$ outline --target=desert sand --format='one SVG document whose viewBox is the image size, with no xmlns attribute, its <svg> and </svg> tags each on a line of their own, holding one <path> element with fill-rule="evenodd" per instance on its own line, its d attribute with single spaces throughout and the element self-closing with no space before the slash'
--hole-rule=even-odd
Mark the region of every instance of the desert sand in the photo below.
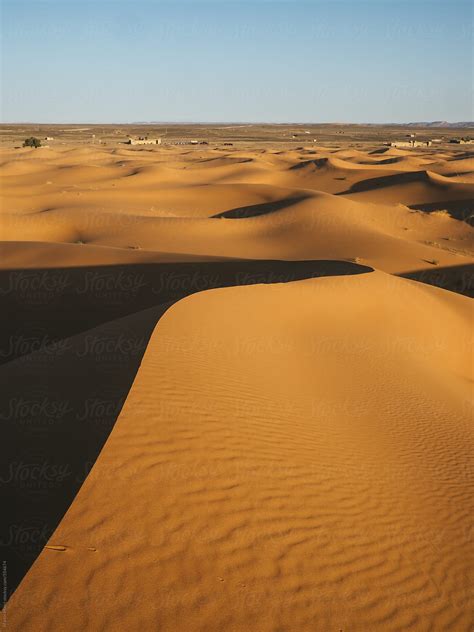
<svg viewBox="0 0 474 632">
<path fill-rule="evenodd" d="M 373 144 L 359 147 L 339 141 L 322 145 L 127 147 L 116 142 L 103 146 L 60 144 L 37 149 L 4 147 L 0 150 L 1 248 L 0 288 L 5 307 L 0 371 L 8 389 L 1 402 L 10 458 L 4 475 L 12 518 L 6 534 L 10 596 L 5 612 L 8 629 L 24 632 L 130 630 L 264 632 L 472 631 L 474 625 L 473 550 L 472 300 L 474 165 L 472 152 L 448 146 L 402 149 Z"/>
</svg>

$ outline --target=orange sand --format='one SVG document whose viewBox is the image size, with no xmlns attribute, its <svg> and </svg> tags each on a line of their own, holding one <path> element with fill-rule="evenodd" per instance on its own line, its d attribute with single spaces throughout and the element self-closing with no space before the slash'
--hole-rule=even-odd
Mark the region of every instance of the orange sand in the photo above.
<svg viewBox="0 0 474 632">
<path fill-rule="evenodd" d="M 48 632 L 52 630 L 317 632 L 466 631 L 473 630 L 472 466 L 472 305 L 465 277 L 473 262 L 473 231 L 468 222 L 474 192 L 472 159 L 457 160 L 455 152 L 373 151 L 316 148 L 284 151 L 93 148 L 2 150 L 0 156 L 2 266 L 3 270 L 66 268 L 174 262 L 236 260 L 343 260 L 374 268 L 363 273 L 205 290 L 174 302 L 157 323 L 121 413 L 83 486 L 8 603 L 8 628 L 20 632 Z M 140 327 L 146 311 L 138 305 L 116 325 Z M 71 360 L 65 380 L 73 386 L 77 370 Z M 67 339 L 75 346 L 88 335 L 88 328 Z M 20 366 L 16 360 L 3 366 L 6 377 Z M 442 287 L 429 286 L 435 272 Z"/>
</svg>

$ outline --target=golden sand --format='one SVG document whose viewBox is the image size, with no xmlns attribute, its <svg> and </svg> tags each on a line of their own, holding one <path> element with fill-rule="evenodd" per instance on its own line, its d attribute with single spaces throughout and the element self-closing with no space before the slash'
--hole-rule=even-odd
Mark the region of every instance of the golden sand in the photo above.
<svg viewBox="0 0 474 632">
<path fill-rule="evenodd" d="M 258 277 L 230 287 L 209 287 L 164 307 L 139 300 L 124 313 L 105 312 L 70 331 L 57 313 L 56 330 L 74 351 L 94 332 L 133 330 L 146 336 L 146 349 L 118 419 L 77 495 L 8 603 L 8 628 L 20 632 L 61 630 L 281 632 L 466 631 L 473 630 L 472 463 L 472 310 L 467 273 L 473 263 L 473 230 L 467 221 L 472 210 L 474 159 L 452 151 L 310 147 L 297 150 L 80 148 L 68 147 L 0 151 L 2 268 L 6 270 L 135 268 L 163 263 L 201 262 L 339 260 L 347 263 L 347 273 L 261 284 Z M 67 399 L 82 379 L 78 353 L 59 358 L 57 387 Z M 5 378 L 21 380 L 21 356 L 2 365 Z M 28 350 L 32 367 L 41 351 Z"/>
</svg>

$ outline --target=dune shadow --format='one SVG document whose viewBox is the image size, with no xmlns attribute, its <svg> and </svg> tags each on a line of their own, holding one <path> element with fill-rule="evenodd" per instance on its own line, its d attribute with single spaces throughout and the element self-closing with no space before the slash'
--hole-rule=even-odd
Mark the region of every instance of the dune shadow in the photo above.
<svg viewBox="0 0 474 632">
<path fill-rule="evenodd" d="M 390 147 L 386 147 L 384 146 L 371 151 L 367 151 L 368 155 L 376 155 L 385 154 L 389 152 L 391 148 Z"/>
<path fill-rule="evenodd" d="M 330 159 L 325 157 L 321 158 L 314 159 L 304 160 L 289 167 L 289 171 L 296 171 L 308 168 L 312 168 L 319 169 L 326 167 L 330 164 Z"/>
<path fill-rule="evenodd" d="M 3 559 L 7 561 L 8 593 L 12 594 L 60 522 L 94 464 L 116 421 L 139 367 L 150 337 L 158 321 L 168 308 L 183 297 L 207 289 L 265 283 L 280 283 L 327 276 L 353 275 L 371 272 L 371 268 L 354 263 L 339 261 L 252 261 L 196 263 L 120 265 L 53 269 L 0 271 L 0 292 L 4 307 L 1 318 L 3 327 L 0 342 L 0 374 L 5 387 L 0 398 L 0 415 L 4 433 L 5 457 L 0 476 L 4 511 L 8 519 L 3 521 L 1 541 Z"/>
<path fill-rule="evenodd" d="M 471 151 L 467 150 L 469 151 L 464 151 L 460 152 L 457 156 L 450 158 L 450 162 L 456 162 L 454 161 L 464 160 L 468 158 L 473 158 L 474 156 L 474 151 Z"/>
<path fill-rule="evenodd" d="M 214 218 L 243 219 L 267 214 L 290 207 L 310 197 L 309 195 L 300 194 L 302 195 L 293 196 L 280 200 L 236 208 L 225 211 L 212 216 Z"/>
<path fill-rule="evenodd" d="M 406 172 L 393 175 L 370 178 L 354 183 L 346 190 L 335 194 L 336 195 L 345 195 L 376 190 L 396 185 L 401 185 L 411 183 L 431 182 L 430 178 L 426 171 L 418 171 L 414 172 Z M 431 212 L 438 210 L 447 210 L 451 216 L 462 221 L 472 224 L 473 220 L 472 215 L 474 211 L 474 200 L 469 198 L 463 199 L 441 199 L 434 202 L 408 205 L 410 209 Z"/>
<path fill-rule="evenodd" d="M 474 225 L 474 199 L 463 199 L 461 200 L 453 200 L 441 201 L 411 205 L 408 207 L 414 210 L 419 210 L 428 213 L 430 213 L 442 210 L 448 212 L 450 216 L 460 221 L 464 221 L 470 225 Z"/>
<path fill-rule="evenodd" d="M 413 172 L 405 172 L 389 175 L 379 176 L 372 178 L 368 178 L 354 183 L 346 190 L 337 194 L 338 195 L 343 195 L 374 190 L 374 189 L 383 188 L 391 186 L 416 182 L 429 182 L 429 177 L 426 171 L 415 171 Z"/>
<path fill-rule="evenodd" d="M 474 264 L 463 265 L 444 267 L 435 267 L 431 266 L 425 269 L 399 274 L 398 276 L 409 279 L 414 280 L 458 293 L 470 297 L 474 297 Z"/>
</svg>

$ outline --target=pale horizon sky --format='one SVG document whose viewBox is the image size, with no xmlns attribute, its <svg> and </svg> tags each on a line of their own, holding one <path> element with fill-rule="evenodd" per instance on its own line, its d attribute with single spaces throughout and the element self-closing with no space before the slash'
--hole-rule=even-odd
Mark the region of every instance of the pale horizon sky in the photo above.
<svg viewBox="0 0 474 632">
<path fill-rule="evenodd" d="M 151 0 L 2 0 L 2 73 L 1 122 L 70 123 L 192 122 L 393 123 L 444 120 L 452 122 L 473 120 L 473 31 L 471 2 L 463 0 L 381 0 L 245 1 Z"/>
</svg>

